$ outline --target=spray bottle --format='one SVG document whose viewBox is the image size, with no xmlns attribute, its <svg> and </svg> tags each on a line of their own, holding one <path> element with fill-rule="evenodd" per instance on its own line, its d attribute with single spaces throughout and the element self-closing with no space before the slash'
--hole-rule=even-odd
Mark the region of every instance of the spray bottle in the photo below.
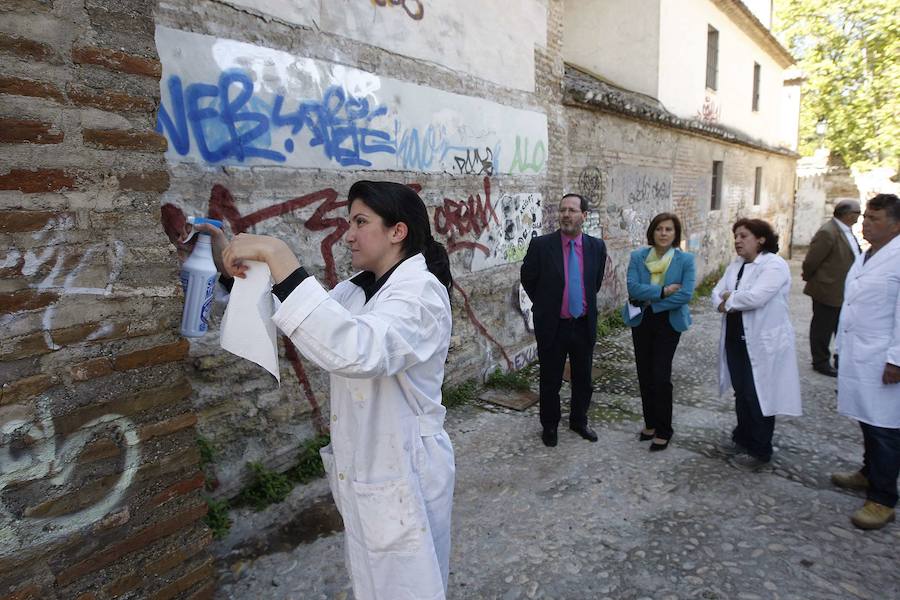
<svg viewBox="0 0 900 600">
<path fill-rule="evenodd" d="M 202 337 L 208 329 L 208 318 L 218 274 L 212 254 L 212 242 L 211 235 L 194 230 L 188 239 L 197 233 L 197 240 L 191 254 L 184 263 L 180 275 L 185 297 L 185 302 L 181 324 L 181 334 L 186 337 Z M 222 229 L 222 222 L 217 220 L 197 217 L 188 217 L 187 222 L 193 225 L 206 223 Z"/>
</svg>

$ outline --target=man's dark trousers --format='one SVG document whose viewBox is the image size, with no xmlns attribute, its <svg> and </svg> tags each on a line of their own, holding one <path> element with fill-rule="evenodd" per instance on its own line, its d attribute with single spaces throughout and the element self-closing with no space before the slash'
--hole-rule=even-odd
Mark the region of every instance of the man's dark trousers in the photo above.
<svg viewBox="0 0 900 600">
<path fill-rule="evenodd" d="M 593 348 L 593 336 L 589 329 L 589 320 L 585 315 L 577 319 L 560 319 L 555 338 L 549 342 L 538 339 L 538 355 L 540 367 L 540 421 L 544 430 L 556 430 L 561 418 L 560 398 L 559 394 L 566 360 L 568 356 L 570 364 L 571 401 L 569 423 L 573 427 L 582 427 L 587 425 L 587 414 L 592 393 L 591 375 Z"/>
<path fill-rule="evenodd" d="M 879 427 L 860 422 L 864 440 L 864 465 L 861 471 L 868 479 L 870 486 L 867 492 L 867 499 L 892 508 L 896 506 L 898 501 L 897 483 L 900 470 L 900 429 L 895 429 Z"/>
<path fill-rule="evenodd" d="M 836 335 L 839 322 L 840 307 L 834 307 L 824 304 L 813 299 L 812 304 L 813 315 L 810 324 L 810 333 L 809 333 L 812 362 L 815 367 L 822 368 L 831 366 L 831 356 L 829 348 L 832 337 Z"/>
</svg>

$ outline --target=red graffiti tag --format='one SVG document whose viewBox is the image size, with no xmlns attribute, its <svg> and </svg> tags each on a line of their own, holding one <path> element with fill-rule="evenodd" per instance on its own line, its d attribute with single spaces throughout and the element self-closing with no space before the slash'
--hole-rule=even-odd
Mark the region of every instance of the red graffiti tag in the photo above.
<svg viewBox="0 0 900 600">
<path fill-rule="evenodd" d="M 455 238 L 471 234 L 478 236 L 489 227 L 491 219 L 499 226 L 500 222 L 491 202 L 490 191 L 490 180 L 487 176 L 483 178 L 484 195 L 484 201 L 480 194 L 469 195 L 467 201 L 457 201 L 444 197 L 443 205 L 436 208 L 434 214 L 434 226 L 436 233 L 448 236 L 448 251 L 452 252 L 461 248 L 473 248 L 482 251 L 485 255 L 489 254 L 489 249 L 482 244 L 474 241 L 459 241 Z"/>
<path fill-rule="evenodd" d="M 325 266 L 325 283 L 332 288 L 338 283 L 333 251 L 334 245 L 339 242 L 349 227 L 347 219 L 342 216 L 328 216 L 332 211 L 347 206 L 347 201 L 339 201 L 337 192 L 332 188 L 326 188 L 273 205 L 246 215 L 241 215 L 231 192 L 222 185 L 216 184 L 211 191 L 208 211 L 209 217 L 228 222 L 234 234 L 241 233 L 256 224 L 320 202 L 313 214 L 304 224 L 307 230 L 319 232 L 334 228 L 322 240 L 320 247 Z M 311 418 L 318 432 L 327 431 L 327 424 L 322 421 L 320 408 L 298 353 L 287 336 L 283 336 L 285 354 L 291 364 L 312 409 Z M 161 220 L 165 233 L 178 249 L 180 258 L 185 259 L 192 249 L 192 245 L 182 243 L 186 233 L 186 220 L 183 211 L 177 206 L 167 203 L 161 207 Z M 418 193 L 423 187 L 417 183 L 412 183 L 408 186 Z"/>
</svg>

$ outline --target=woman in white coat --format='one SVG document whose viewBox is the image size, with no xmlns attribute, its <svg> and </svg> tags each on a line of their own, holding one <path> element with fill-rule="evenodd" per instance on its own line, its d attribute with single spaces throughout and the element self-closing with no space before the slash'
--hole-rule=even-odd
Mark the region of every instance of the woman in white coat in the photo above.
<svg viewBox="0 0 900 600">
<path fill-rule="evenodd" d="M 350 189 L 348 242 L 356 275 L 328 292 L 308 275 L 286 243 L 272 237 L 240 234 L 224 249 L 223 262 L 229 274 L 242 277 L 247 259 L 266 262 L 276 283 L 272 290 L 283 302 L 272 319 L 306 357 L 330 373 L 331 443 L 321 453 L 335 502 L 344 520 L 346 557 L 356 600 L 441 600 L 446 596 L 450 546 L 450 522 L 455 469 L 452 445 L 443 427 L 445 409 L 441 403 L 441 388 L 451 329 L 449 261 L 444 247 L 433 239 L 425 206 L 419 196 L 407 186 L 395 183 L 358 181 Z"/>
<path fill-rule="evenodd" d="M 720 450 L 727 455 L 732 465 L 743 470 L 757 471 L 771 460 L 775 415 L 801 415 L 801 405 L 799 377 L 796 358 L 794 331 L 789 318 L 788 301 L 790 286 L 790 272 L 787 264 L 778 254 L 778 236 L 767 222 L 757 219 L 740 219 L 732 227 L 737 258 L 731 262 L 712 292 L 713 306 L 723 314 L 720 340 L 719 391 L 722 395 L 730 384 L 734 389 L 737 424 L 730 439 L 720 444 Z"/>
</svg>

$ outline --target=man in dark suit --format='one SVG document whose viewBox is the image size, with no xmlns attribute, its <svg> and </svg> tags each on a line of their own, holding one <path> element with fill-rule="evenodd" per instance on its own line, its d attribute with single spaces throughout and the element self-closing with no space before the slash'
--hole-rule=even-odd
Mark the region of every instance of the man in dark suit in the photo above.
<svg viewBox="0 0 900 600">
<path fill-rule="evenodd" d="M 834 218 L 823 225 L 814 236 L 802 265 L 802 277 L 806 284 L 803 291 L 812 298 L 812 317 L 809 336 L 813 367 L 815 371 L 833 377 L 837 376 L 836 364 L 832 367 L 829 346 L 832 336 L 836 336 L 844 291 L 845 278 L 856 257 L 861 253 L 860 247 L 851 229 L 860 216 L 860 204 L 853 200 L 842 200 L 836 204 L 833 213 Z"/>
<path fill-rule="evenodd" d="M 586 200 L 577 194 L 565 194 L 559 204 L 559 230 L 532 239 L 521 267 L 521 283 L 533 304 L 534 327 L 540 367 L 540 420 L 543 428 L 542 439 L 546 446 L 557 446 L 557 426 L 561 418 L 559 391 L 567 356 L 571 367 L 571 399 L 569 428 L 591 442 L 597 441 L 597 433 L 588 425 L 587 414 L 592 393 L 591 372 L 593 351 L 596 340 L 597 307 L 596 296 L 601 286 L 606 260 L 605 242 L 581 232 L 588 208 Z"/>
</svg>

